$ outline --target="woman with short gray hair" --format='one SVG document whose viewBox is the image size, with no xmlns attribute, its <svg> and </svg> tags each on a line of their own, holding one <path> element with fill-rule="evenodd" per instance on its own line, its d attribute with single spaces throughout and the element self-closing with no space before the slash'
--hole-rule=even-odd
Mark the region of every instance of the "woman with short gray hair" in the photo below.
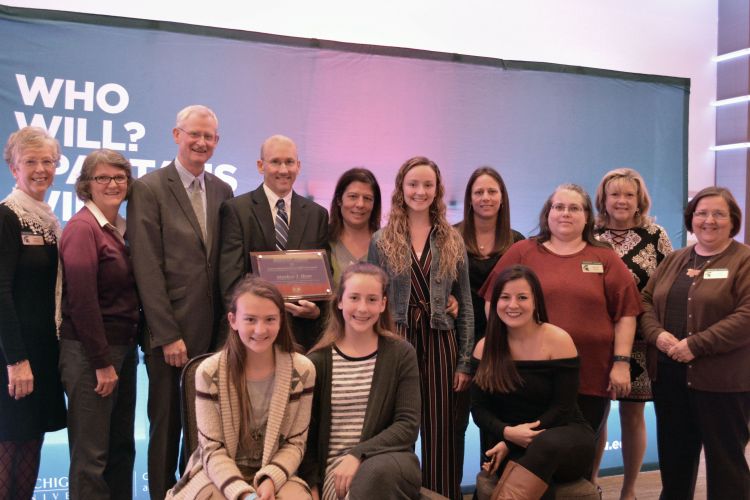
<svg viewBox="0 0 750 500">
<path fill-rule="evenodd" d="M 66 418 L 64 396 L 57 369 L 58 343 L 55 334 L 55 303 L 61 289 L 58 271 L 58 239 L 60 235 L 60 225 L 50 206 L 45 203 L 45 196 L 53 181 L 60 154 L 59 143 L 42 128 L 26 127 L 11 134 L 5 147 L 4 156 L 16 183 L 12 191 L 0 204 L 0 362 L 7 366 L 0 373 L 0 498 L 31 498 L 36 483 L 44 434 L 65 427 Z"/>
</svg>

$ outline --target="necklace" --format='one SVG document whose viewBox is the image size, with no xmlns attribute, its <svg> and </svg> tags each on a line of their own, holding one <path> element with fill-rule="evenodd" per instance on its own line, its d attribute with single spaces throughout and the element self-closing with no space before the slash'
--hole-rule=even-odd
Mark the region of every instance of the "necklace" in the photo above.
<svg viewBox="0 0 750 500">
<path fill-rule="evenodd" d="M 697 260 L 698 254 L 693 249 L 693 255 L 692 264 L 689 264 L 686 273 L 689 278 L 694 278 L 700 274 L 703 268 L 709 261 L 709 259 L 705 260 L 699 265 L 697 265 Z"/>
</svg>

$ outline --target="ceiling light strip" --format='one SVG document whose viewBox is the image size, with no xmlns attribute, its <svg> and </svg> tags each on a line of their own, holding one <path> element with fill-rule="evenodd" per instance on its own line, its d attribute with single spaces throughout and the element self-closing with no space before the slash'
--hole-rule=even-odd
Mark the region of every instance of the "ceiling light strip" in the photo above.
<svg viewBox="0 0 750 500">
<path fill-rule="evenodd" d="M 750 55 L 750 48 L 743 49 L 727 53 L 715 56 L 711 59 L 716 62 L 720 62 L 737 58 L 745 56 Z"/>
<path fill-rule="evenodd" d="M 735 97 L 714 101 L 710 104 L 715 107 L 719 107 L 739 103 L 746 102 L 750 102 L 750 95 L 745 95 L 741 96 Z"/>
<path fill-rule="evenodd" d="M 716 151 L 720 151 L 740 149 L 746 149 L 750 148 L 750 142 L 746 142 L 742 143 L 728 144 L 712 146 L 709 150 Z"/>
</svg>

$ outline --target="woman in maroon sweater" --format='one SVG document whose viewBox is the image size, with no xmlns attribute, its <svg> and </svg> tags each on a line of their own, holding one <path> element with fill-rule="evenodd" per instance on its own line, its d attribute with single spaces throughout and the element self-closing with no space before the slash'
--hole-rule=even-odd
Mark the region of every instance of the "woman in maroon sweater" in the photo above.
<svg viewBox="0 0 750 500">
<path fill-rule="evenodd" d="M 63 301 L 59 366 L 65 391 L 68 397 L 68 433 L 70 452 L 70 493 L 72 498 L 132 498 L 132 477 L 135 452 L 133 432 L 136 390 L 138 299 L 125 239 L 125 221 L 118 213 L 121 204 L 126 197 L 131 180 L 130 163 L 119 153 L 104 149 L 95 151 L 87 156 L 76 184 L 76 193 L 86 204 L 65 226 L 60 245 L 60 254 L 64 271 Z"/>
<path fill-rule="evenodd" d="M 641 311 L 640 298 L 632 276 L 623 262 L 609 245 L 596 240 L 593 234 L 594 220 L 590 198 L 583 188 L 574 184 L 563 184 L 556 189 L 547 200 L 540 214 L 538 235 L 514 244 L 497 263 L 480 293 L 489 302 L 496 276 L 505 269 L 515 264 L 521 264 L 533 269 L 541 282 L 550 322 L 564 329 L 572 337 L 580 357 L 580 380 L 578 404 L 585 418 L 598 435 L 606 423 L 606 414 L 610 398 L 626 396 L 630 391 L 630 354 L 636 326 L 636 317 Z"/>
</svg>

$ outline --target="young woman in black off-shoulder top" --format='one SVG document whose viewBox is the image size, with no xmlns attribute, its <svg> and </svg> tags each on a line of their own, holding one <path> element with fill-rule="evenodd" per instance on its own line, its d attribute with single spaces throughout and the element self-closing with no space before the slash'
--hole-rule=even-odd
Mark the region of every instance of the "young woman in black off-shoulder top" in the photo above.
<svg viewBox="0 0 750 500">
<path fill-rule="evenodd" d="M 474 355 L 480 360 L 472 391 L 472 412 L 475 422 L 489 437 L 490 448 L 486 453 L 490 461 L 482 466 L 491 473 L 503 472 L 491 498 L 540 498 L 553 480 L 560 482 L 575 480 L 589 473 L 594 451 L 594 433 L 578 409 L 577 400 L 579 360 L 573 341 L 565 331 L 548 323 L 541 286 L 535 274 L 528 267 L 517 265 L 504 270 L 498 277 L 493 289 L 486 337 L 477 344 Z"/>
</svg>

